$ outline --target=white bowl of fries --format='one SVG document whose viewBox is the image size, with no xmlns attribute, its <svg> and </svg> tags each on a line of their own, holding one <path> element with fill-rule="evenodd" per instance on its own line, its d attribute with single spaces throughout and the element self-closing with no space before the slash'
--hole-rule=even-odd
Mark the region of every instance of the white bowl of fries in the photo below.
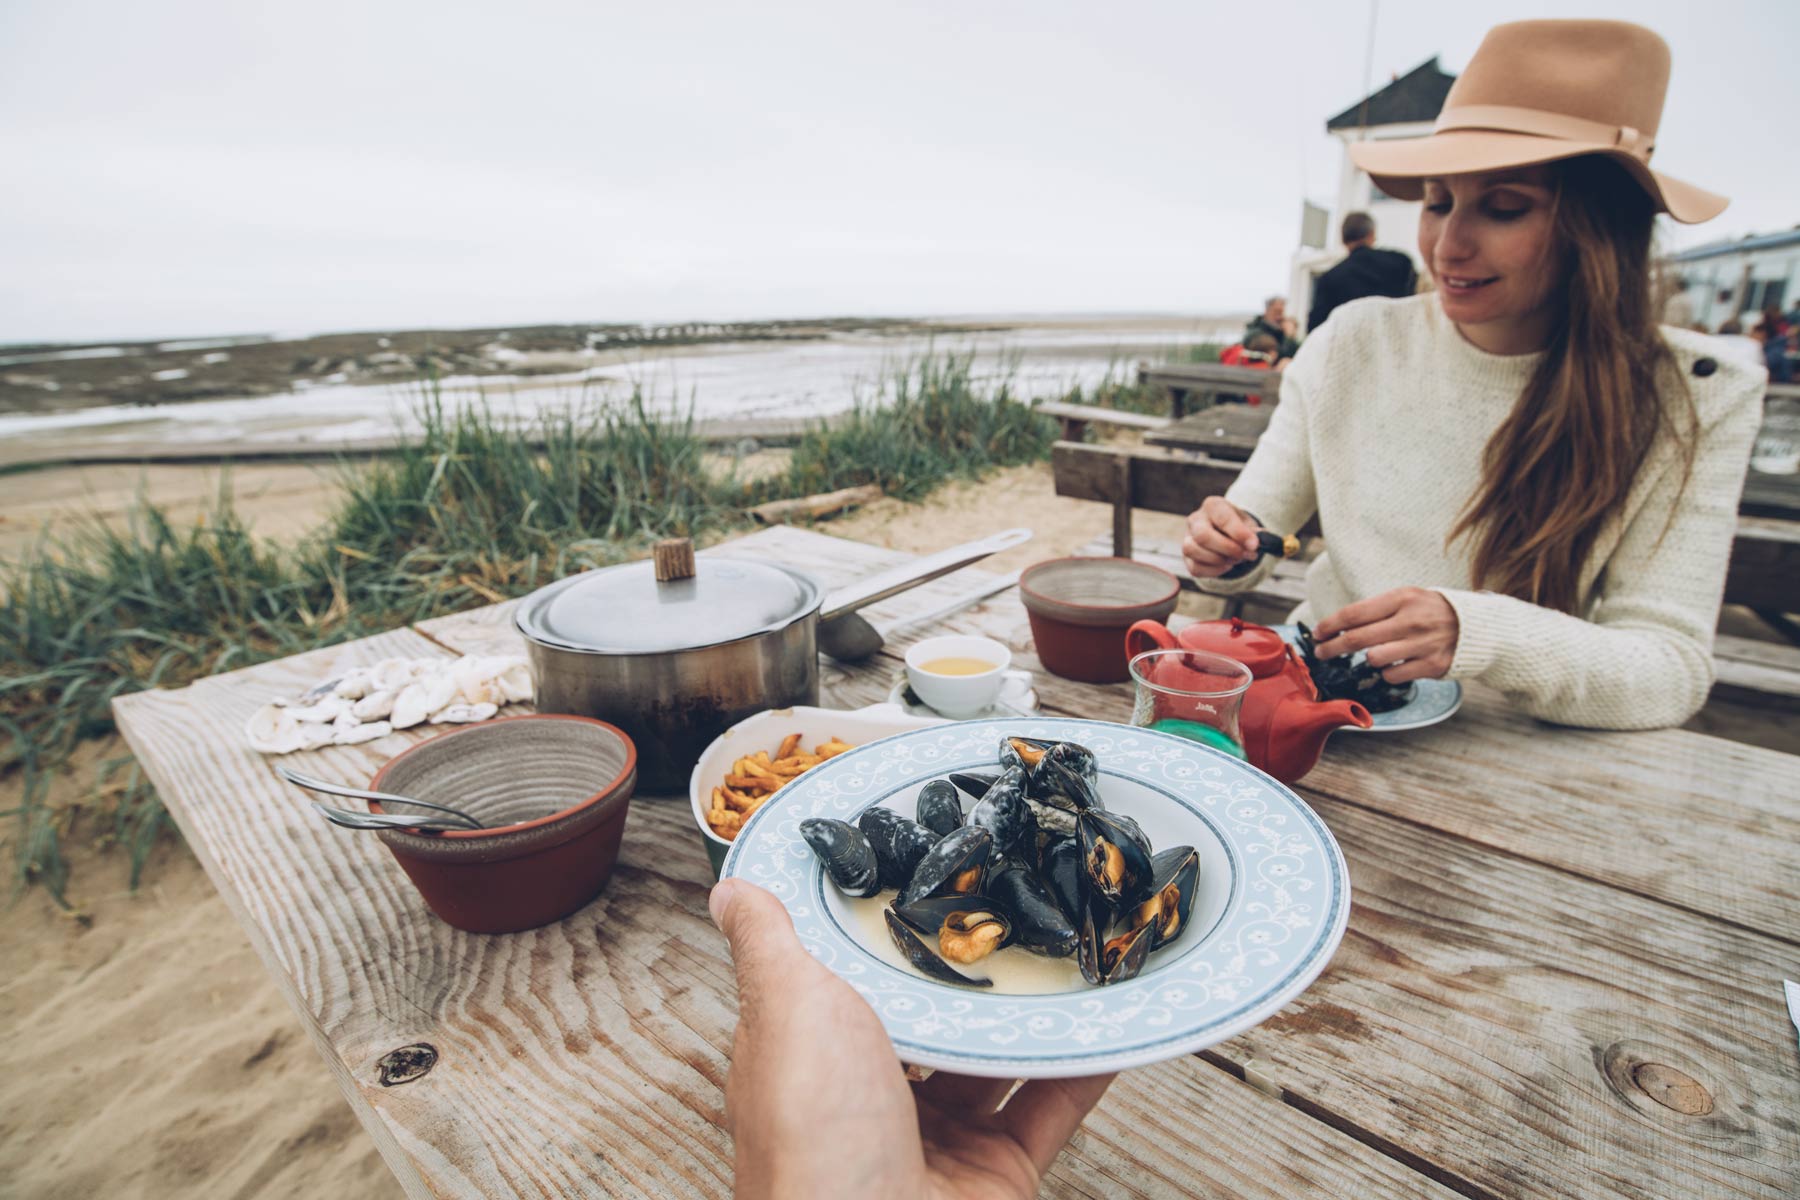
<svg viewBox="0 0 1800 1200">
<path fill-rule="evenodd" d="M 704 837 L 713 872 L 717 877 L 732 839 L 747 818 L 787 783 L 821 761 L 854 747 L 907 730 L 946 723 L 941 719 L 912 716 L 893 703 L 882 703 L 851 711 L 801 706 L 763 711 L 732 726 L 711 743 L 702 754 L 690 778 L 690 798 L 696 822 Z"/>
</svg>

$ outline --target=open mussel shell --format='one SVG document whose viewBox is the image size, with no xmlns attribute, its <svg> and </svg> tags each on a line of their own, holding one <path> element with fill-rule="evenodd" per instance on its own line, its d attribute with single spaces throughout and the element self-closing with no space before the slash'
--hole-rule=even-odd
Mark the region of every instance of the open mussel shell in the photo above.
<svg viewBox="0 0 1800 1200">
<path fill-rule="evenodd" d="M 968 895 L 980 892 L 986 880 L 987 868 L 994 841 L 991 832 L 979 826 L 965 825 L 939 841 L 920 859 L 911 877 L 902 888 L 895 904 L 904 906 L 929 897 L 943 895 Z"/>
<path fill-rule="evenodd" d="M 1179 936 L 1188 923 L 1198 886 L 1200 859 L 1192 846 L 1177 846 L 1158 853 L 1152 858 L 1152 887 L 1149 896 L 1127 914 L 1127 921 L 1134 928 L 1153 924 L 1151 949 L 1155 950 Z"/>
<path fill-rule="evenodd" d="M 999 749 L 999 761 L 1003 769 L 1016 767 L 1028 775 L 1054 743 L 1026 737 L 1009 736 L 1002 738 Z"/>
<path fill-rule="evenodd" d="M 1016 768 L 1010 768 L 1001 774 L 968 815 L 968 825 L 987 829 L 994 838 L 993 856 L 998 859 L 1008 855 L 1030 854 L 1036 845 L 1037 822 L 1024 798 L 1024 773 Z"/>
<path fill-rule="evenodd" d="M 1076 832 L 1076 814 L 1072 811 L 1043 804 L 1027 795 L 1025 802 L 1032 813 L 1041 832 L 1060 838 L 1073 838 Z"/>
<path fill-rule="evenodd" d="M 996 773 L 954 772 L 947 776 L 948 780 L 958 789 L 972 799 L 979 801 L 1000 776 Z"/>
<path fill-rule="evenodd" d="M 918 865 L 930 849 L 940 841 L 939 837 L 923 826 L 882 805 L 874 805 L 861 814 L 857 823 L 876 855 L 881 888 L 904 888 L 912 877 Z"/>
<path fill-rule="evenodd" d="M 950 962 L 968 964 L 1013 943 L 1017 937 L 1016 923 L 1010 911 L 992 897 L 950 895 L 933 897 L 894 907 L 895 914 L 928 940 L 936 939 L 940 955 Z"/>
<path fill-rule="evenodd" d="M 1104 905 L 1092 904 L 1084 911 L 1079 933 L 1077 960 L 1084 979 L 1097 987 L 1128 981 L 1138 975 L 1150 951 L 1153 934 L 1150 926 L 1137 927 L 1109 940 L 1106 936 L 1110 923 Z"/>
<path fill-rule="evenodd" d="M 860 830 L 843 821 L 826 818 L 813 818 L 801 822 L 800 831 L 834 884 L 847 895 L 855 897 L 873 897 L 880 889 L 878 861 L 870 843 Z"/>
<path fill-rule="evenodd" d="M 1040 850 L 1038 873 L 1071 925 L 1075 924 L 1082 911 L 1082 858 L 1076 839 L 1072 836 L 1048 840 Z"/>
<path fill-rule="evenodd" d="M 948 780 L 938 779 L 925 784 L 917 799 L 916 822 L 942 838 L 964 824 L 964 815 L 956 787 Z"/>
<path fill-rule="evenodd" d="M 1029 790 L 1033 798 L 1048 806 L 1075 812 L 1091 809 L 1104 810 L 1105 806 L 1100 797 L 1096 780 L 1090 778 L 1075 767 L 1046 756 L 1032 774 Z"/>
<path fill-rule="evenodd" d="M 1087 900 L 1102 900 L 1112 912 L 1136 904 L 1149 893 L 1153 881 L 1150 846 L 1135 822 L 1126 817 L 1090 808 L 1080 813 L 1077 819 L 1077 843 L 1081 858 L 1082 876 Z"/>
<path fill-rule="evenodd" d="M 932 978 L 962 986 L 979 987 L 991 987 L 991 980 L 973 978 L 958 971 L 943 959 L 920 935 L 898 916 L 895 909 L 889 908 L 882 911 L 891 936 L 896 946 L 912 965 Z"/>
<path fill-rule="evenodd" d="M 985 892 L 989 898 L 1009 911 L 1013 918 L 1013 938 L 1027 949 L 1047 957 L 1066 957 L 1076 952 L 1079 941 L 1078 932 L 1049 890 L 1029 868 L 1013 866 L 991 875 Z"/>
</svg>

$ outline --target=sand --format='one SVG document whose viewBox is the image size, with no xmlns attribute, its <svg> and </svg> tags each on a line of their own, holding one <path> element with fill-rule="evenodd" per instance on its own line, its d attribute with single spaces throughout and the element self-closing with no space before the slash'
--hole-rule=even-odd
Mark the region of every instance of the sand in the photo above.
<svg viewBox="0 0 1800 1200">
<path fill-rule="evenodd" d="M 309 1041 L 192 855 L 173 837 L 154 854 L 140 892 L 128 893 L 125 855 L 94 850 L 95 833 L 78 825 L 71 833 L 75 917 L 60 911 L 39 889 L 22 894 L 0 924 L 0 1197 L 136 1196 L 159 1200 L 196 1195 L 239 1198 L 338 1195 L 379 1198 L 401 1194 Z M 884 500 L 821 527 L 826 532 L 920 553 L 1022 523 L 1035 528 L 1035 539 L 988 562 L 1002 571 L 1073 551 L 1110 528 L 1109 509 L 1053 496 L 1047 465 L 1005 470 L 981 483 L 946 486 L 923 505 Z M 12 518 L 0 531 L 16 545 L 23 505 L 35 505 L 33 520 L 59 521 L 71 498 L 117 520 L 137 491 L 137 478 L 116 469 L 50 471 L 0 477 L 0 510 Z M 234 472 L 243 507 L 262 533 L 290 537 L 321 516 L 331 494 L 329 469 L 269 464 Z M 1694 727 L 1800 753 L 1800 733 L 1778 715 L 1711 704 Z M 195 508 L 218 486 L 216 470 L 167 466 L 145 477 L 151 495 Z M 1133 525 L 1140 539 L 1178 536 L 1181 518 L 1145 513 Z M 17 784 L 0 787 L 0 810 L 17 804 Z M 1183 611 L 1207 617 L 1211 602 L 1189 597 Z M 87 763 L 119 750 L 99 745 L 83 757 Z M 71 793 L 90 771 L 60 783 Z"/>
</svg>

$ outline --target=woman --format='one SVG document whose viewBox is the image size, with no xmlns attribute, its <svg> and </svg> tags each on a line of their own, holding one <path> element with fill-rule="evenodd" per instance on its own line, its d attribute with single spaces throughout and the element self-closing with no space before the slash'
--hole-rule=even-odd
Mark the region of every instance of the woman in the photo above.
<svg viewBox="0 0 1800 1200">
<path fill-rule="evenodd" d="M 1611 21 L 1529 21 L 1494 28 L 1451 91 L 1432 137 L 1353 145 L 1351 155 L 1391 195 L 1423 199 L 1418 248 L 1437 290 L 1404 300 L 1368 299 L 1338 308 L 1288 367 L 1270 428 L 1226 497 L 1209 497 L 1188 520 L 1187 568 L 1217 593 L 1253 588 L 1273 566 L 1268 559 L 1238 579 L 1217 578 L 1255 555 L 1255 527 L 1294 532 L 1317 512 L 1330 550 L 1308 568 L 1306 601 L 1295 618 L 1313 623 L 1323 657 L 1364 650 L 1392 683 L 1431 677 L 1485 680 L 1538 718 L 1605 729 L 1678 725 L 1701 707 L 1712 684 L 1711 648 L 1750 445 L 1758 427 L 1765 373 L 1720 353 L 1705 336 L 1655 325 L 1649 249 L 1656 211 L 1690 223 L 1716 216 L 1727 201 L 1647 168 L 1668 74 L 1668 47 L 1648 29 Z"/>
</svg>

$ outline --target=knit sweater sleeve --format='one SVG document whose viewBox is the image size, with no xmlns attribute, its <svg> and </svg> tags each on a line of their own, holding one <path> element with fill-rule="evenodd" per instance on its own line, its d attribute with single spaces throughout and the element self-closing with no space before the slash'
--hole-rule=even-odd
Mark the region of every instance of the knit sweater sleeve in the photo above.
<svg viewBox="0 0 1800 1200">
<path fill-rule="evenodd" d="M 1437 589 L 1454 607 L 1461 628 L 1449 678 L 1479 679 L 1503 690 L 1524 711 L 1551 722 L 1602 729 L 1656 728 L 1681 724 L 1703 706 L 1713 681 L 1712 647 L 1750 446 L 1760 422 L 1761 374 L 1745 372 L 1724 396 L 1715 396 L 1710 425 L 1705 407 L 1691 475 L 1683 489 L 1681 463 L 1666 455 L 1644 501 L 1606 563 L 1588 619 L 1543 608 L 1510 596 L 1449 588 Z"/>
<path fill-rule="evenodd" d="M 1318 509 L 1309 433 L 1308 396 L 1324 373 L 1332 334 L 1330 321 L 1307 337 L 1299 352 L 1283 372 L 1278 401 L 1268 425 L 1237 479 L 1227 490 L 1225 499 L 1259 519 L 1263 527 L 1282 534 L 1296 533 Z M 1196 581 L 1203 591 L 1215 594 L 1230 594 L 1254 589 L 1270 576 L 1278 560 L 1268 555 L 1242 576 L 1228 580 L 1204 578 Z"/>
</svg>

